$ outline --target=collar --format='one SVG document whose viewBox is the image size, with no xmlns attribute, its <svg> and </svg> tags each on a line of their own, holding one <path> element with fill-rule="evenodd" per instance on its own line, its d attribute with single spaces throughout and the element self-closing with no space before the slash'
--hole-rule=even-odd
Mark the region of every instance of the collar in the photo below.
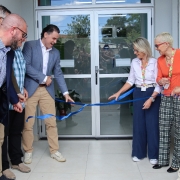
<svg viewBox="0 0 180 180">
<path fill-rule="evenodd" d="M 44 44 L 43 45 L 41 38 L 40 41 L 41 48 L 46 50 L 47 51 L 53 50 L 51 49 L 53 48 L 47 49 L 46 48 Z"/>
<path fill-rule="evenodd" d="M 0 49 L 4 51 L 6 53 L 12 49 L 9 47 L 5 47 L 5 46 L 0 38 Z"/>
<path fill-rule="evenodd" d="M 154 59 L 153 61 L 154 58 L 150 57 L 148 63 L 149 64 L 154 63 Z M 140 64 L 141 62 L 142 61 L 138 58 L 134 58 L 136 59 L 134 60 Z"/>
</svg>

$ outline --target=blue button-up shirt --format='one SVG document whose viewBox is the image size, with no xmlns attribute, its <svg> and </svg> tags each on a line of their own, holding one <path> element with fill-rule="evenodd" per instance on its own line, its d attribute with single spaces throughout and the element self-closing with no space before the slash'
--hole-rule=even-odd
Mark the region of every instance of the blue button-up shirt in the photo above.
<svg viewBox="0 0 180 180">
<path fill-rule="evenodd" d="M 24 94 L 24 81 L 26 69 L 25 59 L 24 58 L 22 52 L 20 48 L 19 47 L 16 51 L 15 49 L 15 56 L 13 62 L 13 67 L 14 75 L 16 79 L 18 86 L 20 90 L 21 94 Z M 12 110 L 13 110 L 13 105 L 10 104 L 9 109 Z M 22 103 L 23 108 L 25 107 L 24 103 Z"/>
<path fill-rule="evenodd" d="M 11 48 L 9 47 L 5 47 L 5 46 L 1 40 L 0 41 L 0 87 L 2 86 L 5 81 L 6 75 L 6 67 L 7 55 L 6 55 L 8 51 L 10 51 Z"/>
</svg>

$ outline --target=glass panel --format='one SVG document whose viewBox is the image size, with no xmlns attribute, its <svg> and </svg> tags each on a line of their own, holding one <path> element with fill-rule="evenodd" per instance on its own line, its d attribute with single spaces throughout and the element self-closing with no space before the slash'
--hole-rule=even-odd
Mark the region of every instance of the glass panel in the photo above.
<svg viewBox="0 0 180 180">
<path fill-rule="evenodd" d="M 60 53 L 61 59 L 60 63 L 62 68 L 63 74 L 91 74 L 90 68 L 91 64 L 90 47 L 90 15 L 60 15 L 58 16 L 42 16 L 42 29 L 48 24 L 54 24 L 58 26 L 60 30 L 60 37 L 54 47 L 58 49 Z M 74 115 L 63 121 L 57 121 L 58 133 L 60 135 L 92 135 L 92 126 L 91 107 L 86 107 L 81 113 Z M 67 87 L 70 93 L 73 97 L 73 99 L 78 97 L 82 103 L 91 103 L 91 78 L 66 78 Z M 56 114 L 61 116 L 70 113 L 70 112 L 78 110 L 81 106 L 68 107 L 67 105 L 56 103 Z M 57 97 L 63 97 L 59 90 L 55 82 L 55 93 Z M 74 91 L 79 94 L 73 95 Z"/>
<path fill-rule="evenodd" d="M 58 134 L 61 135 L 92 135 L 92 124 L 91 107 L 85 107 L 85 109 L 81 112 L 75 115 L 74 115 L 63 121 L 61 121 L 57 120 Z M 89 78 L 78 78 L 76 79 L 66 78 L 66 82 L 70 93 L 70 96 L 74 98 L 78 97 L 82 103 L 91 103 L 91 79 Z M 56 101 L 56 114 L 57 116 L 61 116 L 69 113 L 75 111 L 76 111 L 82 106 L 77 105 L 68 107 L 63 105 L 65 104 L 64 103 L 60 103 L 60 107 Z M 56 97 L 58 98 L 59 96 L 57 91 L 58 91 L 57 85 L 55 82 L 55 87 Z M 73 96 L 72 90 L 79 94 Z"/>
<path fill-rule="evenodd" d="M 141 36 L 147 38 L 147 14 L 117 14 L 115 15 L 99 15 L 99 67 L 104 70 L 99 72 L 102 74 L 123 73 L 129 73 L 129 68 L 131 61 L 135 56 L 133 50 L 132 43 L 136 38 Z"/>
<path fill-rule="evenodd" d="M 103 135 L 132 135 L 132 122 L 133 124 L 132 115 L 132 103 L 128 103 L 128 104 L 117 105 L 105 106 L 101 106 L 100 109 L 100 134 Z M 127 79 L 128 78 L 122 77 L 120 78 L 101 78 L 100 81 L 100 102 L 108 102 L 108 97 L 119 90 L 125 83 Z M 132 99 L 132 94 L 122 100 L 123 101 Z"/>
<path fill-rule="evenodd" d="M 92 4 L 92 0 L 38 0 L 38 6 L 54 6 L 69 5 L 83 5 Z"/>
<path fill-rule="evenodd" d="M 117 3 L 124 4 L 134 4 L 147 3 L 151 3 L 151 0 L 96 0 L 96 3 L 108 3 L 113 4 Z"/>
<path fill-rule="evenodd" d="M 63 70 L 64 74 L 90 74 L 91 61 L 90 50 L 90 16 L 88 15 L 69 15 L 65 16 L 43 16 L 42 19 L 42 24 L 43 28 L 48 24 L 53 24 L 57 25 L 60 29 L 60 37 L 56 45 L 54 46 L 60 51 L 61 61 L 61 66 Z"/>
</svg>

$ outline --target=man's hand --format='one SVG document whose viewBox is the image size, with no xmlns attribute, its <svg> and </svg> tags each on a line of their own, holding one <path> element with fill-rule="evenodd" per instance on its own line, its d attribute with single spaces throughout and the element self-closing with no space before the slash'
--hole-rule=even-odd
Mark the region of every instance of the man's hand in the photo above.
<svg viewBox="0 0 180 180">
<path fill-rule="evenodd" d="M 19 98 L 19 101 L 22 103 L 26 101 L 26 97 L 22 94 L 21 93 L 17 94 Z"/>
<path fill-rule="evenodd" d="M 24 96 L 26 99 L 27 101 L 28 97 L 28 93 L 26 89 L 24 87 Z"/>
<path fill-rule="evenodd" d="M 52 81 L 51 76 L 47 76 L 47 79 L 45 84 L 47 85 L 45 86 L 49 86 L 50 85 Z"/>
<path fill-rule="evenodd" d="M 22 106 L 20 102 L 18 102 L 18 103 L 13 105 L 13 109 L 18 112 L 21 113 L 23 110 Z"/>
<path fill-rule="evenodd" d="M 64 97 L 65 97 L 65 101 L 68 102 L 74 102 L 73 98 L 72 100 L 71 97 L 68 95 L 70 94 L 65 94 Z"/>
<path fill-rule="evenodd" d="M 180 87 L 175 87 L 171 93 L 172 96 L 176 95 L 179 96 L 180 94 Z"/>
</svg>

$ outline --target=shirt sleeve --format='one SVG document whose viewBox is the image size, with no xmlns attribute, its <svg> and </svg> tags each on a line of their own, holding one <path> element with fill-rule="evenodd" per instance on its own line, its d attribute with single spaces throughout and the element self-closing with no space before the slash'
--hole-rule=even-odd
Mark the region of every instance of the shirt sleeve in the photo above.
<svg viewBox="0 0 180 180">
<path fill-rule="evenodd" d="M 130 69 L 130 73 L 127 81 L 127 83 L 129 83 L 132 87 L 135 82 L 135 73 L 133 65 L 134 64 L 133 61 L 132 61 Z"/>
<path fill-rule="evenodd" d="M 158 79 L 159 68 L 158 67 L 158 60 L 155 64 L 155 79 Z M 161 86 L 157 83 L 158 81 L 156 82 L 156 86 L 154 90 L 155 91 L 159 93 L 161 92 Z"/>
<path fill-rule="evenodd" d="M 157 60 L 157 75 L 156 82 L 158 83 L 159 80 L 162 79 L 162 72 L 160 67 L 159 60 Z"/>
</svg>

